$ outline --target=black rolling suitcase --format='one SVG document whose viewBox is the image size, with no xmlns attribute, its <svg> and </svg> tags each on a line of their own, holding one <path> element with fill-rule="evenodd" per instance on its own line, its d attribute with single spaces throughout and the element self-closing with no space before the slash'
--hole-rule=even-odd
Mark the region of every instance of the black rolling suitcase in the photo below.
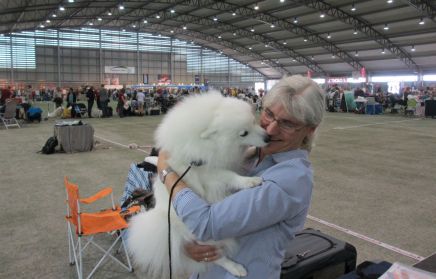
<svg viewBox="0 0 436 279">
<path fill-rule="evenodd" d="M 350 244 L 334 238 L 319 231 L 308 228 L 297 234 L 295 238 L 291 242 L 285 256 L 284 262 L 282 264 L 281 279 L 335 279 L 354 270 L 356 266 L 356 261 L 357 253 L 355 247 Z"/>
<path fill-rule="evenodd" d="M 150 115 L 160 115 L 160 109 L 158 108 L 154 108 L 150 109 Z"/>
</svg>

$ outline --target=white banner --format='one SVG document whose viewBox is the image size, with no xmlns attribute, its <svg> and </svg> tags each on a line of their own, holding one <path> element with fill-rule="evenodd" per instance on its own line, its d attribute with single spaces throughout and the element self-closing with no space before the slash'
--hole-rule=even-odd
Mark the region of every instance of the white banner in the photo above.
<svg viewBox="0 0 436 279">
<path fill-rule="evenodd" d="M 135 67 L 119 66 L 105 66 L 105 73 L 118 74 L 134 74 L 135 72 Z"/>
</svg>

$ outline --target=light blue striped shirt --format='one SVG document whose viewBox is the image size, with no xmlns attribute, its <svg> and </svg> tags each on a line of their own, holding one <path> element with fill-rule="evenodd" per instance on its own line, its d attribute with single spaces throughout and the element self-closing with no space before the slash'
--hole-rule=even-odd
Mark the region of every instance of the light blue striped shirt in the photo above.
<svg viewBox="0 0 436 279">
<path fill-rule="evenodd" d="M 255 167 L 248 174 L 260 176 L 264 179 L 262 185 L 238 192 L 217 203 L 209 204 L 188 188 L 178 192 L 173 202 L 176 211 L 178 215 L 197 238 L 202 241 L 234 238 L 238 241 L 239 247 L 238 252 L 230 258 L 243 265 L 248 271 L 247 279 L 276 279 L 280 278 L 281 265 L 287 245 L 297 231 L 302 230 L 309 209 L 313 184 L 313 177 L 307 151 L 299 149 L 267 156 Z M 217 279 L 225 279 L 236 278 L 218 265 L 210 264 L 207 272 L 202 274 L 198 278 Z M 190 278 L 197 278 L 197 273 Z"/>
</svg>

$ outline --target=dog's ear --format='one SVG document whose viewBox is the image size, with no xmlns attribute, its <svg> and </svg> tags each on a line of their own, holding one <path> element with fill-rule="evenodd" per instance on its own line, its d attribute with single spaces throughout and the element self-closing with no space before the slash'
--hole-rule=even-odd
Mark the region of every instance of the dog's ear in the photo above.
<svg viewBox="0 0 436 279">
<path fill-rule="evenodd" d="M 200 138 L 203 139 L 209 139 L 213 134 L 217 133 L 217 130 L 216 129 L 212 127 L 208 127 L 207 129 L 200 134 Z"/>
</svg>

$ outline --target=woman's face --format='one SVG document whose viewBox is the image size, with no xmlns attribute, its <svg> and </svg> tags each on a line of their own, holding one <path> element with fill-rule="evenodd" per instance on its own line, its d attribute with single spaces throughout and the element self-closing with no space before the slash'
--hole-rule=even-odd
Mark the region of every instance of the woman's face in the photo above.
<svg viewBox="0 0 436 279">
<path fill-rule="evenodd" d="M 306 126 L 294 118 L 289 116 L 281 104 L 274 104 L 273 106 L 267 107 L 262 111 L 260 119 L 260 126 L 265 129 L 271 140 L 268 145 L 262 148 L 264 155 L 288 151 L 300 148 L 302 145 L 304 138 L 314 132 L 315 128 Z"/>
</svg>

